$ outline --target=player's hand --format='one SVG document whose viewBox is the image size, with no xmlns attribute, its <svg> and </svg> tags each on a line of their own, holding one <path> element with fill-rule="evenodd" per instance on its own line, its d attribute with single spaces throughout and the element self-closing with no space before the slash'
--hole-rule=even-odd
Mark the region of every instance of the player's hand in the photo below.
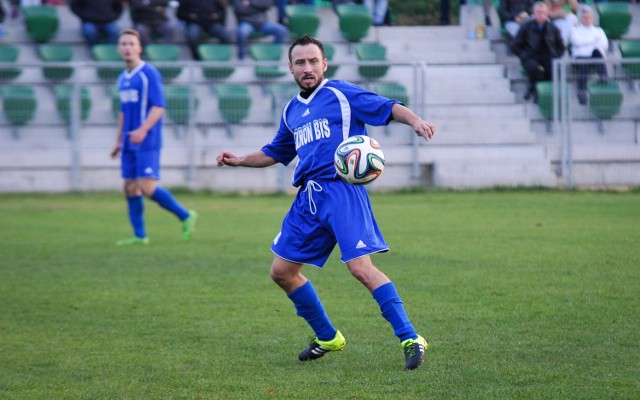
<svg viewBox="0 0 640 400">
<path fill-rule="evenodd" d="M 238 166 L 240 162 L 240 159 L 234 154 L 227 151 L 223 151 L 221 152 L 220 152 L 216 159 L 218 168 L 219 167 L 221 167 L 225 165 L 232 166 Z"/>
<path fill-rule="evenodd" d="M 113 159 L 117 158 L 120 151 L 120 145 L 119 143 L 115 145 L 110 154 L 111 158 Z"/>
<path fill-rule="evenodd" d="M 412 127 L 416 133 L 416 134 L 425 138 L 425 140 L 429 140 L 435 135 L 436 131 L 436 126 L 421 119 L 414 123 Z"/>
<path fill-rule="evenodd" d="M 129 139 L 130 143 L 135 144 L 139 144 L 143 142 L 146 137 L 147 133 L 148 132 L 143 129 L 137 129 L 129 132 Z"/>
</svg>

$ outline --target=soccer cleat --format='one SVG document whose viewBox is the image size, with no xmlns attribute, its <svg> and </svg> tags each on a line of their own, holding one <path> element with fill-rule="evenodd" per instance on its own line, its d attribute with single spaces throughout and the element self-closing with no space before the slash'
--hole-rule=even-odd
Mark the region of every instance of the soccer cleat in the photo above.
<svg viewBox="0 0 640 400">
<path fill-rule="evenodd" d="M 406 363 L 406 368 L 411 370 L 419 367 L 424 361 L 425 357 L 425 353 L 428 347 L 428 341 L 419 334 L 417 339 L 410 339 L 406 340 L 401 343 L 405 355 Z"/>
<path fill-rule="evenodd" d="M 299 355 L 299 361 L 309 361 L 317 359 L 321 357 L 326 353 L 332 351 L 342 351 L 346 344 L 346 340 L 340 331 L 337 331 L 335 337 L 329 341 L 322 341 L 315 337 L 312 338 L 309 344 Z"/>
<path fill-rule="evenodd" d="M 186 219 L 182 221 L 182 226 L 183 230 L 182 239 L 184 242 L 189 241 L 193 233 L 198 218 L 198 214 L 194 211 L 190 209 L 189 215 Z"/>
<path fill-rule="evenodd" d="M 118 246 L 139 245 L 146 245 L 150 242 L 149 238 L 145 237 L 146 238 L 142 238 L 135 236 L 120 240 L 118 240 L 115 244 Z"/>
</svg>

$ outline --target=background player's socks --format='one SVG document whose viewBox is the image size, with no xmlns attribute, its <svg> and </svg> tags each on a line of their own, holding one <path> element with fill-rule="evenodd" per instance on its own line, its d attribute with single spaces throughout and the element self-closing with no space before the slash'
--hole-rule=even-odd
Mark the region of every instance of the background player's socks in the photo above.
<svg viewBox="0 0 640 400">
<path fill-rule="evenodd" d="M 379 287 L 372 292 L 373 297 L 378 303 L 382 312 L 382 316 L 392 325 L 395 335 L 402 341 L 410 339 L 417 339 L 418 336 L 407 316 L 401 299 L 393 283 L 390 282 Z"/>
<path fill-rule="evenodd" d="M 311 282 L 309 280 L 304 284 L 287 295 L 293 302 L 297 311 L 297 315 L 305 319 L 309 324 L 313 330 L 317 338 L 322 341 L 329 341 L 335 338 L 337 331 L 331 323 L 317 294 Z"/>
<path fill-rule="evenodd" d="M 182 221 L 189 217 L 189 211 L 182 206 L 173 196 L 168 190 L 161 187 L 157 187 L 153 194 L 150 198 L 156 202 L 162 207 L 166 209 L 174 214 Z"/>
<path fill-rule="evenodd" d="M 127 197 L 128 210 L 130 222 L 133 228 L 134 233 L 135 237 L 142 238 L 146 238 L 146 234 L 144 220 L 144 204 L 142 196 L 133 196 L 131 197 Z"/>
</svg>

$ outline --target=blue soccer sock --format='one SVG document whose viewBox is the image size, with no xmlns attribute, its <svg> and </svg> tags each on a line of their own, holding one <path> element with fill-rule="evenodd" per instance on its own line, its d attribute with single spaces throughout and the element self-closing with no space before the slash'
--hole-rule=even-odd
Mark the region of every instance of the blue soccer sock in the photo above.
<svg viewBox="0 0 640 400">
<path fill-rule="evenodd" d="M 308 281 L 304 284 L 287 295 L 293 302 L 297 311 L 297 315 L 305 319 L 311 327 L 318 339 L 324 341 L 328 341 L 334 339 L 337 331 L 330 321 L 318 296 L 311 282 Z"/>
<path fill-rule="evenodd" d="M 157 187 L 153 194 L 150 198 L 159 204 L 160 206 L 176 215 L 181 221 L 189 217 L 189 211 L 182 206 L 173 196 L 168 190 L 161 187 Z"/>
<path fill-rule="evenodd" d="M 393 283 L 390 282 L 379 287 L 372 292 L 373 297 L 378 303 L 382 312 L 382 316 L 392 325 L 395 335 L 399 338 L 401 342 L 408 339 L 416 339 L 418 336 L 406 313 L 401 299 Z"/>
<path fill-rule="evenodd" d="M 137 237 L 142 238 L 146 237 L 145 225 L 144 220 L 144 204 L 142 196 L 133 196 L 131 197 L 127 197 L 128 210 L 130 222 L 133 228 L 134 234 Z"/>
</svg>

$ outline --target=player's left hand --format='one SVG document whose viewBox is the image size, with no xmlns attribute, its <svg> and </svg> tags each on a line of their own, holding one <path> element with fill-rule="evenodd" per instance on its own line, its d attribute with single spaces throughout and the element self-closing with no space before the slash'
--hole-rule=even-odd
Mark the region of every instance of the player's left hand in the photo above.
<svg viewBox="0 0 640 400">
<path fill-rule="evenodd" d="M 143 142 L 146 137 L 147 133 L 145 130 L 141 129 L 137 129 L 129 132 L 129 137 L 130 143 L 134 144 L 138 144 Z"/>
</svg>

